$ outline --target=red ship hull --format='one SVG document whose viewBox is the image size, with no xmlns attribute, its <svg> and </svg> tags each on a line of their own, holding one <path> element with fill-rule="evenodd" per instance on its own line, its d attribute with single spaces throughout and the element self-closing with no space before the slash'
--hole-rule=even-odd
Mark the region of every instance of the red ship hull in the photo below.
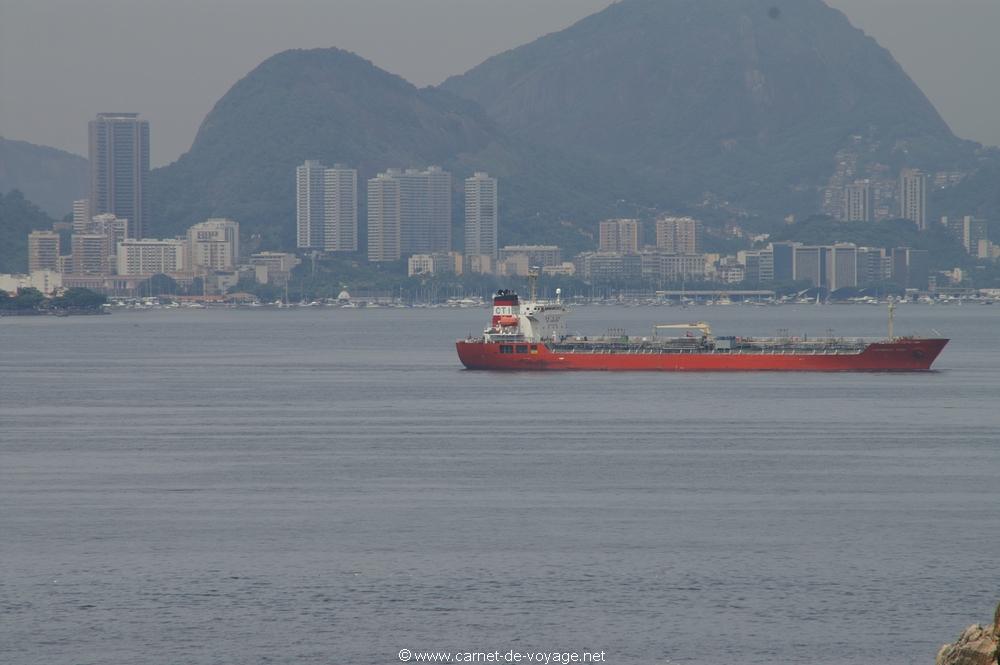
<svg viewBox="0 0 1000 665">
<path fill-rule="evenodd" d="M 859 353 L 835 354 L 787 353 L 783 354 L 723 352 L 636 354 L 620 353 L 552 352 L 545 343 L 530 344 L 526 353 L 501 353 L 501 343 L 470 340 L 456 342 L 458 354 L 464 367 L 474 370 L 511 370 L 534 371 L 548 370 L 581 371 L 691 371 L 695 372 L 790 371 L 825 372 L 907 372 L 928 371 L 949 340 L 945 339 L 901 339 L 872 343 Z"/>
</svg>

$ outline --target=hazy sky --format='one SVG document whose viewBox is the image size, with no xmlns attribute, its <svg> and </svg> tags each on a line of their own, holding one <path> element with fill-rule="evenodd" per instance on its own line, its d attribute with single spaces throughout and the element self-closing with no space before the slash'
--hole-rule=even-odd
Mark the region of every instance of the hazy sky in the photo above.
<svg viewBox="0 0 1000 665">
<path fill-rule="evenodd" d="M 138 111 L 151 122 L 153 163 L 167 164 L 189 148 L 201 120 L 228 88 L 265 58 L 283 49 L 335 46 L 351 50 L 418 85 L 437 84 L 449 75 L 463 72 L 489 56 L 564 27 L 609 4 L 609 0 L 0 0 L 0 135 L 86 154 L 86 121 L 100 111 Z M 1000 0 L 828 0 L 896 56 L 959 136 L 1000 146 L 1000 43 L 995 34 L 1000 25 Z"/>
</svg>

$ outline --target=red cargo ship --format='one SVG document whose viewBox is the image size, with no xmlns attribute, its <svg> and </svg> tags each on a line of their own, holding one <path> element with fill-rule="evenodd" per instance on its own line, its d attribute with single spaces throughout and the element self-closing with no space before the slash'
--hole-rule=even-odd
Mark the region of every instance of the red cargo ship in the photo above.
<svg viewBox="0 0 1000 665">
<path fill-rule="evenodd" d="M 950 340 L 935 338 L 897 338 L 892 335 L 893 306 L 890 304 L 889 337 L 883 340 L 834 339 L 715 337 L 707 323 L 658 325 L 651 337 L 618 336 L 584 337 L 565 334 L 565 308 L 559 299 L 554 303 L 531 301 L 521 304 L 517 295 L 510 291 L 500 291 L 494 296 L 492 324 L 482 336 L 458 341 L 457 352 L 465 368 L 477 370 L 590 370 L 623 371 L 783 371 L 851 372 L 927 371 Z"/>
</svg>

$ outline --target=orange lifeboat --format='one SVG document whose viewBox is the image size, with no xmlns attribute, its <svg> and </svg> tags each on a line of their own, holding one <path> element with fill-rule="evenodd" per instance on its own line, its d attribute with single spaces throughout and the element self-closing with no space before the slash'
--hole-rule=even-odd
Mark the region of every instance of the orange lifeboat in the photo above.
<svg viewBox="0 0 1000 665">
<path fill-rule="evenodd" d="M 519 325 L 519 318 L 516 316 L 512 316 L 509 315 L 505 316 L 501 316 L 498 321 L 498 324 L 503 327 L 513 327 Z"/>
</svg>

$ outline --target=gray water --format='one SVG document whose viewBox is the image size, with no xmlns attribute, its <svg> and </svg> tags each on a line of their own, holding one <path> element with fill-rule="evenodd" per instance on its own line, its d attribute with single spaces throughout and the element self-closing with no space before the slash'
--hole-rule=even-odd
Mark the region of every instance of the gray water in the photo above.
<svg viewBox="0 0 1000 665">
<path fill-rule="evenodd" d="M 932 663 L 937 649 L 970 623 L 987 620 L 1000 596 L 996 559 L 1000 546 L 1000 307 L 906 307 L 898 312 L 897 332 L 938 330 L 954 339 L 930 374 L 514 374 L 464 372 L 454 355 L 453 340 L 483 327 L 483 310 L 158 311 L 97 317 L 0 318 L 0 664 L 389 664 L 403 647 L 416 651 L 602 651 L 608 663 Z M 884 335 L 885 311 L 875 306 L 669 309 L 593 307 L 574 311 L 574 326 L 591 334 L 619 326 L 641 335 L 654 322 L 709 318 L 720 334 L 826 333 Z"/>
</svg>

